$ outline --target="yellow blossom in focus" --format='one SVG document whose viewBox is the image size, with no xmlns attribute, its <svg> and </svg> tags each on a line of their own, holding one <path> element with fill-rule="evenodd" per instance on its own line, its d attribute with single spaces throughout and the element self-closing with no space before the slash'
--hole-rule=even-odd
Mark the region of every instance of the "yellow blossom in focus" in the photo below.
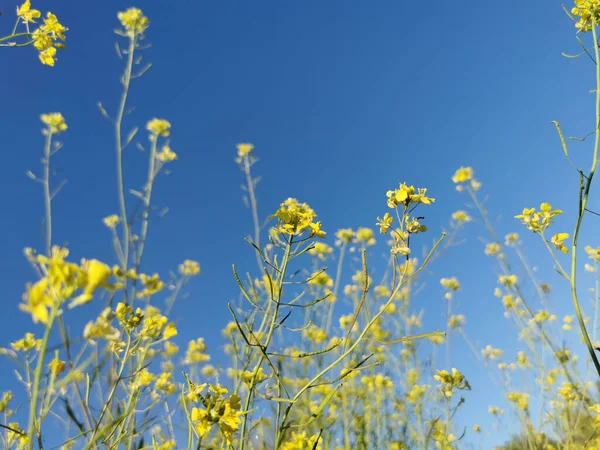
<svg viewBox="0 0 600 450">
<path fill-rule="evenodd" d="M 554 235 L 551 239 L 551 243 L 554 247 L 560 251 L 565 254 L 569 254 L 569 249 L 565 247 L 564 242 L 565 240 L 569 238 L 569 234 L 567 233 L 559 233 Z"/>
<path fill-rule="evenodd" d="M 571 14 L 575 17 L 580 19 L 575 23 L 576 28 L 583 32 L 591 31 L 593 26 L 600 24 L 600 0 L 575 0 L 575 7 L 571 9 Z"/>
<path fill-rule="evenodd" d="M 41 120 L 47 127 L 47 131 L 53 134 L 59 134 L 67 130 L 68 127 L 66 123 L 64 118 L 61 113 L 47 113 L 40 116 Z"/>
<path fill-rule="evenodd" d="M 326 233 L 322 231 L 320 222 L 314 222 L 317 216 L 315 212 L 305 203 L 299 203 L 296 199 L 288 198 L 285 202 L 281 203 L 279 210 L 269 218 L 278 218 L 278 230 L 282 233 L 287 234 L 292 236 L 301 234 L 306 231 L 310 231 L 310 237 L 314 236 L 323 238 Z"/>
<path fill-rule="evenodd" d="M 35 23 L 34 19 L 38 18 L 42 15 L 39 10 L 31 9 L 31 4 L 30 0 L 26 0 L 20 7 L 17 7 L 17 11 L 16 13 L 19 18 L 23 20 L 23 23 Z"/>
<path fill-rule="evenodd" d="M 200 438 L 201 438 L 209 432 L 211 427 L 211 423 L 208 419 L 208 411 L 194 407 L 192 410 L 191 417 L 193 424 L 194 422 L 194 427 Z"/>
<path fill-rule="evenodd" d="M 133 37 L 141 33 L 149 26 L 149 21 L 147 17 L 143 15 L 143 13 L 140 9 L 136 8 L 130 8 L 125 11 L 117 13 L 117 16 L 122 25 L 126 29 L 128 36 Z"/>
</svg>

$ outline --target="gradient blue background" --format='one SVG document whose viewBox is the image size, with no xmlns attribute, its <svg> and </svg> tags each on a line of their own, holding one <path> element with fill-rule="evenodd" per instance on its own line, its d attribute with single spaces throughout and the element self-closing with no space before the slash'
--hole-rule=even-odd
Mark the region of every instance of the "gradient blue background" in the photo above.
<svg viewBox="0 0 600 450">
<path fill-rule="evenodd" d="M 219 331 L 230 318 L 226 304 L 239 296 L 231 275 L 231 264 L 254 271 L 254 255 L 242 238 L 251 231 L 251 216 L 241 202 L 243 176 L 234 163 L 236 142 L 247 141 L 256 144 L 259 209 L 262 218 L 273 212 L 281 200 L 293 196 L 312 205 L 330 235 L 340 227 L 374 226 L 375 217 L 386 212 L 385 191 L 403 181 L 426 188 L 437 201 L 426 213 L 431 233 L 421 241 L 429 244 L 467 199 L 454 191 L 450 178 L 459 165 L 472 165 L 490 197 L 488 206 L 501 234 L 518 230 L 526 239 L 530 259 L 541 266 L 539 277 L 555 286 L 553 305 L 562 313 L 571 313 L 570 299 L 541 246 L 512 217 L 526 207 L 549 201 L 566 212 L 557 227 L 571 232 L 579 179 L 564 159 L 551 119 L 560 120 L 567 135 L 584 135 L 593 129 L 593 65 L 586 57 L 567 61 L 560 52 L 579 53 L 574 28 L 556 0 L 455 3 L 436 0 L 422 4 L 399 1 L 138 1 L 151 21 L 144 58 L 155 66 L 132 86 L 130 102 L 137 110 L 125 121 L 125 127 L 142 126 L 154 116 L 172 121 L 172 146 L 181 159 L 171 165 L 172 175 L 159 179 L 152 202 L 171 211 L 151 225 L 145 268 L 165 275 L 185 258 L 200 260 L 203 273 L 188 286 L 189 297 L 179 302 L 173 312 L 180 331 L 179 342 L 203 335 L 216 362 L 222 341 Z M 92 257 L 113 262 L 109 234 L 100 219 L 117 211 L 112 126 L 100 116 L 96 104 L 100 99 L 111 114 L 117 105 L 122 64 L 114 53 L 116 12 L 132 5 L 126 1 L 35 1 L 33 7 L 52 10 L 69 29 L 67 43 L 55 68 L 41 67 L 34 50 L 2 48 L 0 112 L 2 135 L 0 249 L 0 281 L 3 296 L 0 343 L 6 345 L 33 328 L 30 318 L 17 309 L 25 284 L 35 276 L 22 255 L 24 246 L 42 248 L 42 187 L 25 177 L 27 169 L 39 174 L 42 146 L 39 113 L 61 111 L 70 127 L 62 139 L 66 147 L 52 159 L 57 177 L 70 181 L 54 202 L 54 243 L 68 244 L 75 258 Z M 425 331 L 441 326 L 445 309 L 438 278 L 455 275 L 461 280 L 460 309 L 467 317 L 466 331 L 477 344 L 505 348 L 509 360 L 517 350 L 514 330 L 507 327 L 500 302 L 492 294 L 496 282 L 493 261 L 483 255 L 483 226 L 470 223 L 466 244 L 452 249 L 432 267 L 425 290 L 415 299 L 415 308 L 425 309 Z M 459 419 L 469 428 L 476 422 L 492 433 L 484 447 L 505 440 L 507 431 L 493 432 L 487 409 L 489 404 L 507 405 L 463 343 L 455 339 L 452 363 L 463 370 L 474 388 Z M 139 189 L 146 171 L 144 156 L 132 145 L 125 154 L 126 187 Z M 96 313 L 99 306 L 92 304 L 68 313 L 75 334 Z M 598 246 L 598 218 L 588 217 L 582 242 Z M 3 1 L 0 27 L 6 35 L 13 25 L 13 3 Z M 15 387 L 10 363 L 0 359 L 0 388 Z M 591 157 L 589 145 L 571 146 L 575 161 L 587 168 Z M 376 271 L 385 247 L 370 251 Z M 582 290 L 592 283 L 589 276 L 583 277 Z M 594 196 L 589 208 L 600 208 Z"/>
</svg>

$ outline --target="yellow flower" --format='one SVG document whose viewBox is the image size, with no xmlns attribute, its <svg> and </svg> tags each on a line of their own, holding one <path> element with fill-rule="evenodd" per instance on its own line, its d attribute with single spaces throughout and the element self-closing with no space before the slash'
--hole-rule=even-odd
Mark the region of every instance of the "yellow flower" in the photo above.
<svg viewBox="0 0 600 450">
<path fill-rule="evenodd" d="M 140 389 L 144 387 L 149 385 L 156 380 L 156 376 L 150 372 L 146 369 L 142 369 L 137 375 L 134 380 L 132 384 L 134 389 Z"/>
<path fill-rule="evenodd" d="M 600 0 L 575 0 L 575 7 L 571 10 L 572 16 L 579 17 L 579 21 L 575 24 L 576 28 L 583 32 L 592 31 L 592 26 L 600 24 Z"/>
<path fill-rule="evenodd" d="M 529 394 L 525 393 L 517 392 L 509 392 L 507 395 L 507 399 L 511 402 L 515 404 L 518 409 L 525 411 L 527 411 L 529 406 Z"/>
<path fill-rule="evenodd" d="M 66 366 L 65 362 L 60 360 L 56 357 L 50 362 L 48 366 L 51 373 L 54 377 L 56 377 L 61 374 L 65 370 Z"/>
<path fill-rule="evenodd" d="M 507 246 L 516 244 L 518 242 L 519 236 L 517 233 L 510 233 L 505 236 L 505 245 L 507 245 Z"/>
<path fill-rule="evenodd" d="M 148 297 L 155 294 L 160 291 L 164 288 L 164 283 L 160 279 L 158 273 L 151 276 L 149 276 L 141 273 L 139 277 L 144 287 L 144 289 L 137 293 L 137 297 L 140 298 Z"/>
<path fill-rule="evenodd" d="M 326 260 L 327 255 L 333 254 L 333 249 L 328 245 L 324 243 L 319 242 L 315 242 L 310 250 L 308 250 L 308 254 L 312 256 L 316 256 L 322 261 Z"/>
<path fill-rule="evenodd" d="M 470 390 L 471 388 L 468 382 L 462 373 L 457 370 L 458 369 L 453 368 L 451 373 L 445 370 L 438 370 L 434 378 L 436 380 L 440 382 L 443 394 L 448 398 L 452 397 L 455 389 L 462 390 Z"/>
<path fill-rule="evenodd" d="M 417 204 L 421 203 L 427 205 L 429 205 L 435 201 L 435 199 L 426 196 L 427 189 L 423 188 L 415 189 L 414 186 L 409 186 L 402 182 L 397 190 L 390 190 L 386 192 L 388 207 L 395 208 L 399 205 L 407 206 L 411 204 Z"/>
<path fill-rule="evenodd" d="M 484 253 L 489 256 L 494 256 L 500 253 L 501 252 L 501 248 L 500 244 L 496 243 L 488 243 L 485 248 Z"/>
<path fill-rule="evenodd" d="M 472 179 L 473 175 L 473 171 L 471 167 L 460 167 L 455 173 L 453 177 L 452 176 L 452 181 L 455 183 L 461 183 L 466 182 Z"/>
<path fill-rule="evenodd" d="M 197 340 L 193 340 L 188 343 L 188 347 L 185 358 L 184 363 L 189 364 L 196 364 L 210 361 L 210 356 L 206 352 L 207 349 L 203 338 L 198 338 Z"/>
<path fill-rule="evenodd" d="M 340 243 L 344 243 L 346 244 L 351 243 L 354 238 L 355 234 L 353 230 L 348 228 L 349 229 L 341 229 L 336 232 L 336 237 L 339 241 Z"/>
<path fill-rule="evenodd" d="M 451 316 L 448 322 L 448 326 L 455 329 L 464 326 L 466 322 L 464 315 L 460 314 L 462 315 L 459 315 Z"/>
<path fill-rule="evenodd" d="M 488 410 L 490 414 L 497 416 L 498 415 L 504 415 L 504 411 L 501 409 L 495 406 L 489 406 Z"/>
<path fill-rule="evenodd" d="M 373 246 L 376 242 L 374 238 L 374 233 L 372 229 L 364 227 L 360 227 L 356 232 L 355 237 L 356 241 L 364 243 L 368 246 Z"/>
<path fill-rule="evenodd" d="M 460 223 L 466 223 L 471 221 L 472 219 L 468 213 L 462 210 L 461 210 L 454 212 L 452 215 L 452 219 L 457 222 Z"/>
<path fill-rule="evenodd" d="M 554 247 L 562 252 L 562 253 L 567 254 L 569 253 L 569 249 L 564 245 L 564 241 L 569 238 L 569 234 L 567 233 L 559 233 L 554 235 L 551 239 L 551 243 Z"/>
<path fill-rule="evenodd" d="M 25 337 L 15 342 L 10 344 L 14 351 L 19 351 L 28 352 L 34 349 L 39 349 L 41 344 L 41 340 L 36 340 L 33 333 L 25 333 Z"/>
<path fill-rule="evenodd" d="M 334 283 L 331 277 L 324 271 L 314 273 L 308 280 L 307 283 L 309 285 L 321 287 L 333 287 Z"/>
<path fill-rule="evenodd" d="M 453 277 L 451 278 L 442 278 L 440 281 L 441 285 L 446 289 L 450 291 L 458 291 L 460 288 L 460 284 L 456 278 L 457 277 Z"/>
<path fill-rule="evenodd" d="M 285 202 L 281 203 L 280 208 L 270 218 L 278 218 L 278 228 L 279 232 L 290 235 L 299 235 L 306 231 L 310 231 L 310 236 L 324 237 L 325 233 L 321 229 L 321 222 L 313 222 L 316 218 L 316 213 L 305 203 L 299 203 L 296 199 L 288 198 Z"/>
<path fill-rule="evenodd" d="M 83 268 L 85 275 L 85 284 L 83 288 L 83 293 L 71 302 L 69 306 L 70 308 L 87 303 L 92 300 L 94 294 L 99 287 L 105 286 L 107 281 L 112 275 L 112 269 L 107 265 L 95 259 L 93 260 L 85 261 L 82 268 Z"/>
<path fill-rule="evenodd" d="M 163 332 L 163 339 L 167 340 L 177 335 L 178 333 L 176 327 L 173 323 L 168 323 Z"/>
<path fill-rule="evenodd" d="M 595 249 L 588 245 L 584 249 L 588 255 L 589 258 L 596 262 L 600 262 L 600 247 L 599 247 Z"/>
<path fill-rule="evenodd" d="M 156 154 L 156 158 L 160 161 L 164 163 L 171 162 L 177 160 L 177 154 L 171 150 L 170 146 L 166 145 L 164 145 L 161 151 Z"/>
<path fill-rule="evenodd" d="M 187 276 L 191 276 L 198 275 L 200 272 L 200 266 L 198 262 L 190 260 L 186 260 L 181 264 L 179 266 L 179 270 L 180 274 Z"/>
<path fill-rule="evenodd" d="M 375 224 L 380 227 L 380 233 L 384 234 L 388 234 L 387 233 L 390 227 L 394 220 L 392 216 L 388 213 L 385 213 L 383 219 L 379 217 L 377 217 L 377 221 L 379 221 Z"/>
<path fill-rule="evenodd" d="M 562 214 L 562 210 L 552 210 L 550 204 L 546 203 L 542 203 L 540 207 L 540 211 L 536 213 L 535 208 L 525 208 L 521 214 L 514 217 L 520 219 L 522 224 L 524 224 L 528 229 L 537 233 L 543 232 L 547 228 L 553 223 L 553 218 L 558 215 Z"/>
<path fill-rule="evenodd" d="M 120 222 L 121 221 L 119 216 L 115 215 L 106 216 L 103 220 L 104 225 L 109 228 L 114 229 Z"/>
<path fill-rule="evenodd" d="M 146 126 L 147 130 L 151 133 L 151 135 L 155 137 L 158 136 L 168 137 L 170 134 L 170 130 L 171 124 L 167 120 L 155 118 L 148 122 Z"/>
<path fill-rule="evenodd" d="M 516 285 L 518 281 L 516 275 L 503 275 L 499 276 L 498 282 L 508 288 L 512 287 Z"/>
<path fill-rule="evenodd" d="M 84 329 L 83 335 L 85 339 L 92 340 L 100 338 L 110 341 L 114 341 L 118 340 L 120 336 L 120 332 L 111 325 L 113 314 L 110 308 L 105 308 L 94 322 L 88 322 Z"/>
<path fill-rule="evenodd" d="M 41 117 L 41 121 L 47 126 L 47 131 L 53 134 L 59 134 L 67 130 L 67 125 L 64 118 L 61 113 L 49 113 L 47 114 L 43 114 L 39 117 Z"/>
<path fill-rule="evenodd" d="M 167 357 L 172 357 L 176 355 L 179 350 L 179 347 L 175 344 L 169 341 L 166 341 L 164 345 L 164 355 Z"/>
<path fill-rule="evenodd" d="M 31 4 L 30 0 L 26 0 L 20 7 L 17 7 L 17 16 L 24 21 L 22 23 L 35 23 L 34 19 L 38 18 L 42 15 L 39 10 L 31 9 Z"/>
<path fill-rule="evenodd" d="M 194 407 L 191 414 L 192 422 L 194 423 L 194 427 L 200 438 L 205 435 L 209 432 L 211 427 L 211 423 L 208 419 L 208 411 Z"/>
<path fill-rule="evenodd" d="M 237 153 L 240 158 L 245 156 L 251 153 L 254 148 L 254 145 L 249 143 L 241 143 L 236 145 L 238 153 Z"/>
<path fill-rule="evenodd" d="M 19 305 L 22 310 L 31 314 L 34 323 L 41 322 L 46 325 L 49 317 L 48 308 L 52 306 L 53 302 L 52 298 L 46 293 L 49 283 L 47 278 L 43 278 L 43 279 L 34 284 L 29 286 L 25 298 L 25 303 Z"/>
<path fill-rule="evenodd" d="M 0 413 L 5 413 L 13 396 L 11 391 L 7 391 L 5 392 L 4 392 L 0 400 Z"/>
<path fill-rule="evenodd" d="M 164 372 L 160 374 L 155 383 L 155 389 L 162 392 L 166 395 L 172 395 L 177 393 L 177 386 L 170 381 L 172 377 L 172 373 Z"/>
<path fill-rule="evenodd" d="M 500 349 L 496 349 L 491 346 L 492 345 L 487 345 L 481 352 L 483 357 L 492 360 L 503 356 L 504 352 Z"/>
<path fill-rule="evenodd" d="M 127 30 L 127 34 L 132 37 L 138 34 L 140 34 L 149 26 L 149 22 L 148 18 L 144 16 L 142 11 L 137 8 L 130 8 L 125 11 L 117 13 L 117 16 L 123 27 Z"/>
</svg>

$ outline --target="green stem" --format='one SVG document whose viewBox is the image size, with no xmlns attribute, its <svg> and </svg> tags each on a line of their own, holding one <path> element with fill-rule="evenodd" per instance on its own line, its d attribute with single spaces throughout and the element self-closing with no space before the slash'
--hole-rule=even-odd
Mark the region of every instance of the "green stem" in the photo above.
<svg viewBox="0 0 600 450">
<path fill-rule="evenodd" d="M 47 130 L 46 140 L 44 148 L 44 177 L 43 181 L 45 206 L 45 241 L 46 253 L 49 258 L 51 255 L 52 229 L 51 196 L 50 189 L 50 160 L 51 152 L 52 132 Z"/>
<path fill-rule="evenodd" d="M 129 247 L 130 231 L 126 208 L 123 176 L 122 157 L 123 148 L 122 137 L 122 123 L 126 105 L 131 78 L 136 39 L 132 35 L 129 44 L 127 63 L 122 80 L 123 90 L 115 122 L 116 149 L 117 163 L 117 180 L 119 200 L 121 219 L 123 227 L 123 255 L 122 267 L 125 272 L 128 266 L 129 254 Z"/>
<path fill-rule="evenodd" d="M 254 189 L 254 182 L 251 175 L 250 166 L 249 155 L 245 155 L 243 158 L 244 166 L 244 172 L 246 176 L 246 180 L 248 188 L 248 192 L 250 200 L 253 219 L 254 231 L 254 244 L 260 249 L 260 226 L 259 222 L 257 206 L 257 202 Z M 260 255 L 257 251 L 255 254 L 259 270 L 263 271 L 263 263 Z"/>
<path fill-rule="evenodd" d="M 584 186 L 583 183 L 583 174 L 581 173 L 580 185 L 581 189 L 580 194 L 579 211 L 574 233 L 571 254 L 571 274 L 570 278 L 571 292 L 575 310 L 583 338 L 595 367 L 598 374 L 600 377 L 600 363 L 597 357 L 588 333 L 586 327 L 578 298 L 576 281 L 577 269 L 577 246 L 580 229 L 587 205 L 589 192 L 596 169 L 598 160 L 598 154 L 600 143 L 600 63 L 596 64 L 596 108 L 595 117 L 596 129 L 592 165 Z M 600 55 L 596 25 L 592 25 L 592 30 L 594 42 L 594 49 L 596 57 L 596 61 L 600 62 Z"/>
<path fill-rule="evenodd" d="M 32 33 L 22 33 L 14 34 L 14 33 L 9 36 L 8 36 L 1 38 L 0 39 L 0 43 L 8 41 L 15 38 L 22 37 L 28 37 L 32 36 Z"/>
<path fill-rule="evenodd" d="M 44 367 L 45 357 L 48 342 L 50 334 L 57 312 L 57 307 L 53 304 L 39 351 L 36 369 L 34 376 L 32 393 L 30 402 L 30 406 L 28 428 L 27 450 L 33 450 L 33 440 L 35 429 L 38 428 L 38 434 L 41 434 L 41 423 L 36 425 L 36 414 L 41 380 Z"/>
</svg>

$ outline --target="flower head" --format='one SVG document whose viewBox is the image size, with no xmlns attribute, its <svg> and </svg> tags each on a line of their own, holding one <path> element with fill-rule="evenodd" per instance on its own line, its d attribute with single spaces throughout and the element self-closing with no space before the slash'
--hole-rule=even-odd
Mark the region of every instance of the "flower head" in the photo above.
<svg viewBox="0 0 600 450">
<path fill-rule="evenodd" d="M 144 16 L 142 11 L 137 8 L 130 8 L 125 11 L 117 13 L 117 16 L 119 20 L 129 36 L 133 37 L 144 32 L 148 27 L 150 23 L 148 18 Z"/>
<path fill-rule="evenodd" d="M 54 134 L 59 134 L 67 130 L 67 125 L 64 118 L 61 113 L 47 113 L 40 116 L 41 120 L 47 127 L 47 129 L 43 131 Z"/>
</svg>

